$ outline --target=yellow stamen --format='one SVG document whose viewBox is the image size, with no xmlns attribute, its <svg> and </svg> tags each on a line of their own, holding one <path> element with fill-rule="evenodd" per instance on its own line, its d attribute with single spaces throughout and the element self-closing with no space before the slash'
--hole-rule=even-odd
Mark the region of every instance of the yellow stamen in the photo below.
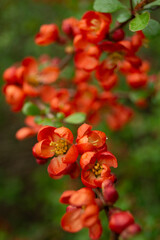
<svg viewBox="0 0 160 240">
<path fill-rule="evenodd" d="M 103 168 L 99 163 L 96 163 L 92 169 L 92 171 L 96 177 L 100 176 Z"/>
<path fill-rule="evenodd" d="M 56 154 L 57 156 L 65 154 L 68 150 L 68 144 L 65 140 L 61 139 L 59 141 L 55 142 L 52 141 L 50 142 L 50 146 L 54 147 L 53 151 L 55 152 L 55 156 Z"/>
</svg>

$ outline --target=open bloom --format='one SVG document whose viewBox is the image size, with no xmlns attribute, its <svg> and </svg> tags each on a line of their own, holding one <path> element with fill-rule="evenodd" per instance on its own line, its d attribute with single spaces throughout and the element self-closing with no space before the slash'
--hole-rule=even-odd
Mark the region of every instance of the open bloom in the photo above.
<svg viewBox="0 0 160 240">
<path fill-rule="evenodd" d="M 90 42 L 83 37 L 83 35 L 79 35 L 81 34 L 77 35 L 76 35 L 74 39 L 74 43 L 75 51 L 76 51 L 74 59 L 75 65 L 78 69 L 83 69 L 81 70 L 90 71 L 88 72 L 95 70 L 99 63 L 100 51 L 99 47 L 95 44 Z"/>
<path fill-rule="evenodd" d="M 89 11 L 85 13 L 79 23 L 79 27 L 81 32 L 86 38 L 89 41 L 96 43 L 104 39 L 105 35 L 108 33 L 111 22 L 111 15 L 109 14 L 96 12 L 94 11 Z"/>
<path fill-rule="evenodd" d="M 99 209 L 96 203 L 95 199 L 95 195 L 93 191 L 91 189 L 87 188 L 83 188 L 77 191 L 70 190 L 72 191 L 65 191 L 62 195 L 59 202 L 70 205 L 67 207 L 67 211 L 65 214 L 62 218 L 61 223 L 62 228 L 66 231 L 74 233 L 79 231 L 83 228 L 85 227 L 89 228 L 89 232 L 91 239 L 98 239 L 101 235 L 102 231 L 102 227 L 98 217 L 99 213 Z"/>
<path fill-rule="evenodd" d="M 79 127 L 78 129 L 77 144 L 78 149 L 80 153 L 81 154 L 85 152 L 92 151 L 98 151 L 102 149 L 105 150 L 107 150 L 106 139 L 106 134 L 104 132 L 93 130 L 94 131 L 90 130 L 93 128 L 89 125 L 84 123 L 84 124 Z"/>
<path fill-rule="evenodd" d="M 50 126 L 44 126 L 39 130 L 37 138 L 39 142 L 35 144 L 33 148 L 33 154 L 36 158 L 37 159 L 47 159 L 53 157 L 48 167 L 48 171 L 49 175 L 53 178 L 59 176 L 59 177 L 64 175 L 65 174 L 70 174 L 71 170 L 73 170 L 71 165 L 76 161 L 78 156 L 78 152 L 77 148 L 73 143 L 73 135 L 71 131 L 67 128 L 63 127 L 57 128 Z M 74 171 L 78 172 L 78 166 L 74 164 Z"/>
<path fill-rule="evenodd" d="M 35 43 L 39 45 L 48 45 L 58 40 L 59 36 L 59 34 L 58 27 L 54 24 L 45 24 L 40 27 L 40 31 L 35 37 Z"/>
<path fill-rule="evenodd" d="M 76 147 L 73 143 L 73 135 L 71 131 L 67 128 L 63 127 L 57 128 L 49 126 L 43 126 L 38 133 L 37 140 L 38 138 L 38 143 L 35 144 L 34 149 L 34 155 L 36 155 L 36 157 L 45 158 L 50 158 L 54 156 L 60 164 L 60 162 L 64 163 L 71 163 L 75 162 L 78 156 L 78 152 Z"/>
<path fill-rule="evenodd" d="M 111 173 L 110 167 L 114 167 L 115 168 L 118 166 L 117 161 L 117 160 L 114 155 L 109 152 L 105 151 L 107 152 L 96 152 L 98 153 L 92 152 L 86 152 L 82 155 L 80 160 L 80 164 L 82 168 L 81 177 L 83 184 L 88 187 L 95 188 L 100 187 L 102 186 L 102 182 L 106 179 L 110 179 L 114 182 L 115 178 Z"/>
</svg>

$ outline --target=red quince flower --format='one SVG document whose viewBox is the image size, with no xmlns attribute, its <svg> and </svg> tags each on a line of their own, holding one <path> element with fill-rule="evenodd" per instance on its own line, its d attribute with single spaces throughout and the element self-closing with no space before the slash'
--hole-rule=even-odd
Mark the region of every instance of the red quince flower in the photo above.
<svg viewBox="0 0 160 240">
<path fill-rule="evenodd" d="M 103 88 L 108 91 L 108 90 L 112 89 L 116 85 L 118 81 L 118 77 L 114 72 L 114 71 L 116 67 L 115 63 L 113 62 L 108 61 L 110 60 L 105 60 L 97 67 L 96 72 L 96 77 L 100 82 Z"/>
<path fill-rule="evenodd" d="M 36 135 L 36 134 L 42 126 L 35 123 L 34 119 L 36 118 L 33 116 L 28 116 L 27 118 L 26 116 L 25 123 L 28 126 L 20 128 L 16 133 L 16 138 L 19 140 L 23 140 L 25 139 L 33 136 Z"/>
<path fill-rule="evenodd" d="M 57 128 L 50 126 L 43 126 L 39 131 L 37 137 L 38 141 L 39 142 L 35 144 L 35 152 L 37 156 L 49 158 L 54 156 L 62 158 L 64 163 L 72 163 L 76 161 L 78 155 L 76 146 L 74 145 L 73 144 L 73 135 L 71 131 L 67 128 L 63 127 Z"/>
<path fill-rule="evenodd" d="M 90 130 L 93 128 L 89 125 L 84 123 L 84 124 L 79 127 L 77 134 L 78 132 L 77 140 L 76 140 L 79 153 L 82 154 L 85 152 L 94 151 L 98 151 L 102 149 L 103 150 L 107 150 L 106 139 L 107 138 L 105 133 L 100 131 L 94 130 Z"/>
<path fill-rule="evenodd" d="M 80 69 L 76 69 L 74 79 L 73 77 L 73 82 L 77 84 L 85 82 L 88 82 L 90 79 L 90 75 L 92 75 L 88 72 L 84 70 Z"/>
<path fill-rule="evenodd" d="M 22 61 L 22 65 L 24 68 L 24 78 L 27 83 L 31 85 L 36 86 L 41 83 L 46 84 L 50 84 L 56 81 L 59 75 L 59 68 L 56 66 L 52 65 L 52 63 L 48 66 L 44 68 L 43 68 L 40 72 L 38 68 L 39 66 L 38 62 L 32 57 L 27 57 Z"/>
<path fill-rule="evenodd" d="M 71 104 L 70 98 L 70 94 L 68 90 L 66 89 L 60 89 L 52 99 L 51 98 L 50 105 L 52 110 L 56 112 L 63 112 L 65 115 L 66 116 L 70 115 L 73 111 L 73 108 Z"/>
<path fill-rule="evenodd" d="M 82 155 L 80 160 L 80 164 L 82 168 L 81 179 L 84 185 L 88 187 L 94 188 L 101 187 L 102 183 L 105 179 L 113 179 L 113 176 L 112 178 L 110 167 L 114 167 L 115 168 L 118 166 L 117 161 L 117 160 L 114 155 L 109 152 L 105 151 L 107 152 L 97 152 L 99 153 L 91 152 L 86 152 Z"/>
<path fill-rule="evenodd" d="M 65 214 L 62 218 L 61 223 L 62 228 L 66 231 L 74 233 L 79 231 L 83 228 L 85 227 L 89 228 L 89 232 L 91 239 L 98 239 L 101 235 L 102 231 L 102 227 L 98 217 L 99 213 L 99 209 L 96 203 L 95 199 L 95 195 L 93 191 L 91 189 L 87 188 L 83 188 L 77 191 L 65 191 L 62 195 L 60 199 L 60 202 L 65 204 L 69 204 L 71 205 L 67 207 L 67 211 Z"/>
<path fill-rule="evenodd" d="M 68 36 L 72 38 L 76 35 L 80 33 L 79 26 L 78 27 L 79 22 L 76 18 L 72 17 L 69 18 L 65 19 L 64 19 L 62 23 L 62 28 L 63 32 L 67 34 Z"/>
<path fill-rule="evenodd" d="M 56 96 L 57 92 L 55 88 L 51 86 L 47 85 L 43 85 L 40 90 L 40 98 L 41 98 L 43 102 L 48 103 L 50 104 L 51 100 Z"/>
<path fill-rule="evenodd" d="M 85 13 L 79 23 L 79 27 L 81 32 L 85 37 L 88 41 L 96 43 L 104 39 L 109 30 L 110 25 L 112 20 L 111 19 L 111 15 L 107 13 L 101 13 L 93 11 L 89 11 Z"/>
<path fill-rule="evenodd" d="M 73 135 L 71 131 L 68 128 L 62 127 L 56 129 L 56 128 L 49 126 L 44 126 L 39 130 L 37 138 L 39 142 L 35 144 L 33 148 L 33 155 L 38 159 L 40 158 L 45 159 L 50 158 L 54 156 L 54 157 L 51 161 L 48 167 L 48 172 L 51 177 L 58 176 L 65 174 L 66 174 L 71 171 L 69 171 L 70 164 L 74 163 L 77 159 L 78 155 L 78 151 L 76 146 L 73 143 Z M 76 165 L 75 168 L 77 167 Z"/>
<path fill-rule="evenodd" d="M 144 87 L 146 86 L 148 82 L 148 78 L 147 74 L 138 72 L 134 72 L 136 73 L 128 74 L 126 78 L 127 80 L 127 84 L 128 82 L 129 86 L 135 89 Z"/>
<path fill-rule="evenodd" d="M 6 85 L 3 90 L 5 95 L 6 102 L 11 106 L 12 111 L 15 111 L 16 112 L 21 110 L 23 106 L 25 99 L 26 96 L 23 90 L 23 89 L 18 86 L 11 84 L 10 85 Z"/>
<path fill-rule="evenodd" d="M 75 55 L 74 60 L 75 64 L 78 69 L 82 69 L 86 71 L 91 71 L 95 70 L 98 65 L 99 62 L 100 50 L 97 45 L 94 44 L 85 39 L 82 35 L 76 35 L 76 36 L 74 39 L 74 44 L 76 52 Z"/>
<path fill-rule="evenodd" d="M 59 36 L 59 31 L 57 25 L 53 24 L 45 24 L 40 27 L 40 31 L 35 37 L 35 43 L 39 45 L 44 45 L 42 46 L 48 45 L 52 43 L 53 43 L 58 40 Z"/>
<path fill-rule="evenodd" d="M 110 113 L 107 114 L 107 118 L 106 121 L 110 129 L 114 131 L 120 130 L 122 128 L 132 119 L 133 115 L 133 110 L 130 108 L 121 104 L 114 103 L 112 104 L 111 102 L 110 109 Z"/>
</svg>

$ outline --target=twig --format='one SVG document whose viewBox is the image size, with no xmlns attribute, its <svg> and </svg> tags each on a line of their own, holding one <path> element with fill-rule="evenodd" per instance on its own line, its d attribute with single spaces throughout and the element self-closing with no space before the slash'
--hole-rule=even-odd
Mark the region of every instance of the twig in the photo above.
<svg viewBox="0 0 160 240">
<path fill-rule="evenodd" d="M 66 67 L 68 63 L 69 63 L 73 56 L 73 54 L 69 54 L 65 56 L 61 61 L 59 65 L 59 67 L 61 70 Z"/>
<path fill-rule="evenodd" d="M 134 1 L 130 0 L 131 13 L 131 15 L 134 15 L 134 11 L 133 2 Z"/>
<path fill-rule="evenodd" d="M 106 205 L 106 203 L 103 196 L 101 192 L 97 187 L 95 190 L 94 188 L 94 191 L 100 199 L 102 202 L 104 206 L 104 210 L 106 214 L 108 221 L 109 219 L 109 213 L 110 207 Z M 115 234 L 117 233 L 111 231 L 110 240 L 118 240 L 119 238 L 119 234 Z"/>
</svg>

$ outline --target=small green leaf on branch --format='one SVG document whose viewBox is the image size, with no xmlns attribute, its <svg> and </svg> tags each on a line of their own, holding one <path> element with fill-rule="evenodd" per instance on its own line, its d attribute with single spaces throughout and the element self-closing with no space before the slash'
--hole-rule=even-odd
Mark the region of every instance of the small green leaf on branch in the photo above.
<svg viewBox="0 0 160 240">
<path fill-rule="evenodd" d="M 22 110 L 23 114 L 27 115 L 28 117 L 28 115 L 33 116 L 40 115 L 41 111 L 37 106 L 38 105 L 36 105 L 31 102 L 26 102 L 23 107 Z"/>
<path fill-rule="evenodd" d="M 156 6 L 160 6 L 160 0 L 156 0 L 156 1 L 150 3 L 144 6 L 146 7 L 143 8 L 148 8 L 146 9 Z"/>
<path fill-rule="evenodd" d="M 149 12 L 145 12 L 140 15 L 138 14 L 137 13 L 134 19 L 130 21 L 129 28 L 132 32 L 143 30 L 148 24 L 149 22 L 150 16 Z"/>
<path fill-rule="evenodd" d="M 80 124 L 84 122 L 86 118 L 86 114 L 81 112 L 77 112 L 77 113 L 72 114 L 66 118 L 65 119 L 64 121 L 67 123 L 72 124 Z"/>
<path fill-rule="evenodd" d="M 130 12 L 124 11 L 126 12 L 122 12 L 118 15 L 117 20 L 119 23 L 122 23 L 128 20 L 131 16 Z"/>
<path fill-rule="evenodd" d="M 143 31 L 143 32 L 147 38 L 153 38 L 159 35 L 160 33 L 160 23 L 155 20 L 151 19 L 150 20 L 147 26 Z"/>
<path fill-rule="evenodd" d="M 94 8 L 94 10 L 101 12 L 107 13 L 111 13 L 116 11 L 120 9 L 125 7 L 122 3 L 117 0 L 95 0 L 93 8 Z"/>
</svg>

